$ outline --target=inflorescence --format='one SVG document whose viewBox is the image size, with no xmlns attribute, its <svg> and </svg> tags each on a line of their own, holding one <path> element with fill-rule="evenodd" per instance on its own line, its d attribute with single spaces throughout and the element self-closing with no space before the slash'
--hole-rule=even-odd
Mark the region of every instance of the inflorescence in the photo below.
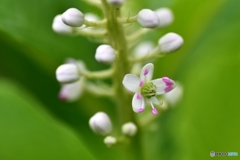
<svg viewBox="0 0 240 160">
<path fill-rule="evenodd" d="M 134 112 L 139 113 L 145 111 L 145 106 L 149 104 L 152 109 L 152 114 L 157 115 L 158 111 L 157 108 L 166 106 L 166 104 L 173 105 L 178 101 L 182 94 L 182 87 L 168 77 L 159 78 L 152 80 L 153 75 L 154 65 L 148 62 L 177 50 L 183 45 L 183 38 L 179 35 L 175 33 L 168 33 L 159 38 L 158 45 L 154 46 L 153 42 L 142 42 L 135 46 L 143 36 L 155 28 L 161 29 L 170 25 L 173 21 L 173 14 L 171 10 L 167 8 L 160 8 L 154 11 L 149 9 L 143 9 L 139 11 L 137 15 L 125 18 L 120 16 L 120 14 L 114 14 L 115 17 L 109 16 L 110 11 L 105 11 L 111 8 L 114 13 L 120 13 L 120 10 L 126 2 L 125 0 L 87 0 L 85 1 L 102 9 L 104 13 L 104 18 L 102 19 L 91 13 L 84 14 L 79 10 L 75 8 L 70 8 L 63 13 L 55 17 L 53 21 L 52 27 L 55 32 L 64 35 L 80 35 L 97 39 L 103 42 L 96 50 L 95 57 L 96 61 L 112 66 L 106 70 L 93 72 L 88 70 L 83 61 L 72 59 L 67 59 L 65 63 L 59 66 L 56 71 L 56 77 L 62 86 L 59 95 L 59 99 L 67 101 L 75 101 L 86 91 L 96 95 L 109 97 L 114 99 L 118 93 L 118 89 L 114 89 L 114 83 L 121 82 L 121 87 L 126 89 L 124 94 L 128 94 L 126 90 L 134 93 L 132 100 L 132 108 Z M 90 118 L 89 123 L 90 127 L 96 134 L 105 136 L 104 142 L 107 146 L 111 146 L 119 142 L 121 138 L 117 138 L 111 135 L 113 127 L 110 119 L 106 113 L 102 112 L 98 112 Z M 141 126 L 135 121 L 134 122 L 126 122 L 122 124 L 121 133 L 126 137 L 134 136 L 137 132 L 137 126 Z M 113 79 L 113 86 L 93 83 L 94 82 L 87 79 Z M 136 22 L 140 25 L 140 29 L 131 34 L 127 32 L 128 27 L 125 28 L 126 24 L 131 24 Z M 119 67 L 124 67 L 125 64 L 127 69 L 123 71 L 125 75 L 119 75 L 122 79 L 114 81 L 118 72 Z M 161 103 L 156 96 L 161 94 L 165 94 L 164 95 Z M 121 107 L 131 107 L 131 103 L 127 106 Z M 112 32 L 116 34 L 111 36 Z M 123 30 L 123 34 L 119 31 Z M 124 56 L 123 52 L 127 52 Z M 119 42 L 123 44 L 116 44 Z M 121 62 L 122 59 L 126 61 Z M 135 75 L 140 75 L 139 77 Z"/>
</svg>

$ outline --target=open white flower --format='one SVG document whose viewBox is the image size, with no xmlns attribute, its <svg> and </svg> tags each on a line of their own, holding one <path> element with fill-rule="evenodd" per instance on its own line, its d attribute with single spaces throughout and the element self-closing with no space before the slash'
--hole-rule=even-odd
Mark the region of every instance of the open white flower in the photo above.
<svg viewBox="0 0 240 160">
<path fill-rule="evenodd" d="M 124 76 L 123 82 L 122 82 L 125 88 L 130 91 L 135 93 L 133 97 L 132 102 L 133 111 L 137 113 L 143 112 L 145 108 L 146 104 L 146 101 L 150 101 L 149 102 L 152 108 L 152 113 L 156 115 L 158 112 L 154 106 L 153 104 L 159 105 L 160 104 L 158 100 L 155 96 L 157 95 L 166 93 L 172 90 L 175 86 L 175 82 L 167 77 L 159 78 L 160 79 L 151 80 L 153 75 L 154 65 L 151 63 L 147 63 L 142 69 L 140 74 L 140 78 L 132 74 L 128 74 Z"/>
</svg>

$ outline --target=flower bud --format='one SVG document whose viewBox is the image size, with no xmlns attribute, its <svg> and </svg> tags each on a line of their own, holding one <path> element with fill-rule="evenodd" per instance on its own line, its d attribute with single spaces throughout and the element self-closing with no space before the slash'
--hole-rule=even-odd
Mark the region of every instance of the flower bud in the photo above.
<svg viewBox="0 0 240 160">
<path fill-rule="evenodd" d="M 91 129 L 97 134 L 105 136 L 106 135 L 110 134 L 110 133 L 112 130 L 112 125 L 110 120 L 107 114 L 103 112 L 99 112 L 97 113 L 90 118 L 89 123 Z"/>
<path fill-rule="evenodd" d="M 154 48 L 154 46 L 152 42 L 143 42 L 141 43 L 135 48 L 134 53 L 135 57 L 143 57 L 147 56 L 150 51 Z"/>
<path fill-rule="evenodd" d="M 160 38 L 158 42 L 159 45 L 162 52 L 169 53 L 167 52 L 172 52 L 178 49 L 182 46 L 183 42 L 183 38 L 177 34 L 175 33 L 167 33 L 167 34 Z"/>
<path fill-rule="evenodd" d="M 159 26 L 157 27 L 164 27 L 170 25 L 173 21 L 173 14 L 171 10 L 167 8 L 160 8 L 154 12 L 158 13 L 157 14 L 159 18 L 160 22 Z"/>
<path fill-rule="evenodd" d="M 57 17 L 56 15 L 53 21 L 52 28 L 56 33 L 63 34 L 71 34 L 72 32 L 72 28 L 68 26 L 64 23 L 63 22 L 61 18 L 61 15 L 57 15 Z"/>
<path fill-rule="evenodd" d="M 116 56 L 115 53 L 114 49 L 109 45 L 100 45 L 97 49 L 95 54 L 95 58 L 98 62 L 107 63 L 109 64 L 113 62 L 114 61 Z"/>
<path fill-rule="evenodd" d="M 159 26 L 160 22 L 160 21 L 157 14 L 153 11 L 149 9 L 142 9 L 138 14 L 137 19 L 138 23 L 144 28 L 155 28 Z"/>
<path fill-rule="evenodd" d="M 108 137 L 105 137 L 104 142 L 108 147 L 110 147 L 115 144 L 116 144 L 117 141 L 115 137 L 110 136 L 106 136 Z"/>
<path fill-rule="evenodd" d="M 62 14 L 62 18 L 61 16 L 63 22 L 67 25 L 73 27 L 79 27 L 83 25 L 84 21 L 84 16 L 82 12 L 75 8 L 71 8 L 67 10 Z"/>
<path fill-rule="evenodd" d="M 56 71 L 56 76 L 57 80 L 61 83 L 70 83 L 76 81 L 80 78 L 80 75 L 78 71 L 78 67 L 74 64 L 64 64 L 60 66 L 59 66 Z"/>
<path fill-rule="evenodd" d="M 127 122 L 129 123 L 125 123 L 122 127 L 122 133 L 125 135 L 130 136 L 134 136 L 136 134 L 137 130 L 137 128 L 135 124 L 131 122 Z"/>
<path fill-rule="evenodd" d="M 107 0 L 107 2 L 111 5 L 116 6 L 114 7 L 118 7 L 122 6 L 122 4 L 126 1 L 124 0 Z"/>
<path fill-rule="evenodd" d="M 81 95 L 83 91 L 84 85 L 84 79 L 82 78 L 77 81 L 72 83 L 66 84 L 64 84 L 61 88 L 61 90 L 59 94 L 59 98 L 62 100 L 70 102 L 77 100 Z"/>
</svg>

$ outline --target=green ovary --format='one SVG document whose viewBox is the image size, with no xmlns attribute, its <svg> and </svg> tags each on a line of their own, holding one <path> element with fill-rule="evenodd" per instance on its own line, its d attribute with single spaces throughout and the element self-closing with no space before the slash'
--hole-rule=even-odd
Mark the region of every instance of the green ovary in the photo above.
<svg viewBox="0 0 240 160">
<path fill-rule="evenodd" d="M 141 94 L 145 97 L 150 98 L 156 95 L 156 87 L 152 82 L 148 82 L 144 84 L 141 88 Z"/>
</svg>

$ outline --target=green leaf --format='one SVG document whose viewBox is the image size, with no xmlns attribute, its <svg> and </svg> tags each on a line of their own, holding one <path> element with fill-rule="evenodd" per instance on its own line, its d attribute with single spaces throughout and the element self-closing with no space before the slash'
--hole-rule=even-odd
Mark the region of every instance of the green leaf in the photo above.
<svg viewBox="0 0 240 160">
<path fill-rule="evenodd" d="M 31 160 L 33 159 L 38 160 L 48 160 L 57 159 L 61 160 L 78 159 L 94 159 L 82 144 L 80 138 L 75 135 L 65 124 L 58 122 L 50 116 L 47 112 L 42 109 L 41 105 L 24 91 L 24 89 L 15 86 L 11 83 L 4 80 L 0 80 L 0 127 L 1 125 L 0 137 L 1 141 L 0 146 L 0 159 L 9 160 L 20 160 L 18 159 Z"/>
</svg>

